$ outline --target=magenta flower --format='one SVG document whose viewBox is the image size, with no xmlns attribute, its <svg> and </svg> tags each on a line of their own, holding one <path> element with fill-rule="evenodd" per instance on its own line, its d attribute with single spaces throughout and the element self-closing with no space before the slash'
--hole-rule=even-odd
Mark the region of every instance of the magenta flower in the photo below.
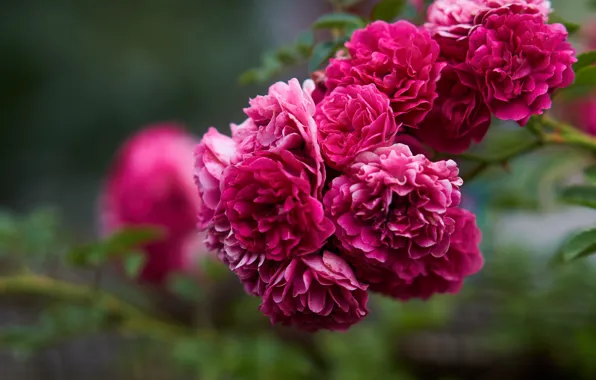
<svg viewBox="0 0 596 380">
<path fill-rule="evenodd" d="M 306 152 L 314 158 L 318 158 L 320 154 L 319 148 L 316 142 L 316 125 L 313 117 L 315 110 L 315 105 L 311 96 L 312 89 L 307 90 L 302 88 L 297 79 L 291 79 L 288 83 L 278 82 L 272 85 L 269 89 L 268 95 L 260 96 L 250 100 L 250 106 L 244 110 L 247 115 L 252 122 L 249 127 L 255 126 L 255 131 L 243 139 L 240 148 L 241 154 L 249 154 L 257 150 L 275 149 L 280 150 L 301 150 Z"/>
<path fill-rule="evenodd" d="M 542 114 L 544 110 L 551 108 L 550 94 L 557 89 L 566 87 L 573 82 L 574 74 L 571 66 L 576 61 L 574 49 L 567 40 L 567 32 L 562 24 L 545 24 L 542 15 L 534 8 L 515 4 L 492 10 L 484 15 L 469 37 L 469 49 L 466 61 L 460 68 L 472 74 L 469 79 L 462 77 L 462 81 L 467 85 L 477 87 L 482 94 L 492 113 L 497 117 L 504 120 L 514 120 L 524 126 L 532 115 Z"/>
<path fill-rule="evenodd" d="M 338 256 L 328 251 L 324 251 L 322 255 L 319 253 L 298 257 L 281 266 L 272 278 L 263 298 L 260 310 L 266 315 L 270 317 L 272 323 L 280 323 L 284 325 L 294 325 L 309 331 L 324 329 L 345 331 L 352 325 L 364 318 L 368 313 L 366 305 L 368 300 L 367 286 L 358 281 L 348 263 Z"/>
<path fill-rule="evenodd" d="M 560 112 L 561 118 L 571 123 L 578 128 L 593 136 L 596 136 L 596 93 L 592 93 L 580 99 L 575 99 L 563 103 Z"/>
<path fill-rule="evenodd" d="M 487 132 L 491 122 L 491 114 L 480 92 L 467 86 L 461 81 L 459 73 L 452 65 L 448 65 L 443 71 L 437 89 L 439 95 L 432 110 L 420 125 L 419 129 L 413 132 L 422 141 L 437 151 L 458 154 L 468 149 L 472 141 L 480 142 Z"/>
<path fill-rule="evenodd" d="M 370 290 L 403 300 L 414 298 L 429 299 L 433 294 L 444 293 L 457 293 L 461 289 L 465 277 L 475 274 L 482 268 L 484 260 L 479 249 L 481 238 L 481 233 L 476 224 L 476 219 L 473 213 L 460 208 L 450 208 L 446 214 L 455 221 L 455 229 L 451 236 L 449 249 L 443 257 L 426 256 L 417 260 L 405 259 L 398 261 L 394 267 L 394 272 L 385 272 L 383 277 L 377 277 L 377 281 L 370 286 Z"/>
<path fill-rule="evenodd" d="M 374 151 L 360 154 L 342 176 L 335 178 L 324 198 L 326 212 L 336 225 L 336 239 L 347 259 L 352 263 L 360 279 L 369 283 L 376 281 L 375 277 L 384 271 L 393 269 L 398 261 L 409 259 L 415 260 L 426 256 L 441 257 L 448 251 L 450 236 L 454 232 L 455 222 L 447 213 L 449 209 L 457 206 L 460 201 L 459 187 L 462 183 L 456 163 L 452 160 L 432 162 L 422 155 L 413 155 L 406 145 L 396 144 L 390 147 L 379 148 Z"/>
<path fill-rule="evenodd" d="M 395 122 L 388 97 L 377 89 L 373 84 L 364 86 L 352 85 L 345 87 L 338 87 L 334 90 L 319 103 L 315 117 L 318 127 L 319 140 L 322 152 L 327 164 L 331 167 L 339 170 L 350 163 L 358 153 L 382 146 L 392 145 L 396 134 L 398 130 L 398 126 Z"/>
<path fill-rule="evenodd" d="M 352 39 L 346 44 L 350 57 L 340 55 L 331 60 L 326 70 L 326 85 L 330 91 L 339 86 L 375 84 L 378 89 L 389 96 L 397 124 L 416 127 L 430 110 L 436 96 L 436 86 L 443 64 L 438 62 L 439 48 L 438 44 L 432 40 L 428 32 L 406 21 L 401 21 L 391 24 L 377 20 L 365 28 L 354 32 Z"/>
<path fill-rule="evenodd" d="M 512 4 L 516 4 L 521 5 L 525 7 L 529 6 L 535 8 L 542 16 L 545 22 L 547 21 L 550 13 L 552 12 L 551 3 L 549 0 L 474 0 L 478 3 L 488 8 L 494 9 Z"/>
<path fill-rule="evenodd" d="M 198 213 L 198 224 L 200 229 L 205 230 L 212 219 L 220 199 L 220 180 L 224 170 L 229 164 L 236 151 L 236 142 L 229 137 L 221 134 L 214 128 L 210 128 L 195 149 L 195 169 L 194 178 L 197 189 L 202 202 L 202 206 Z"/>
<path fill-rule="evenodd" d="M 280 150 L 279 152 L 259 151 L 247 157 L 238 164 L 228 167 L 224 175 L 221 200 L 223 209 L 231 227 L 231 232 L 243 248 L 251 252 L 264 253 L 269 260 L 282 260 L 318 251 L 334 231 L 333 223 L 325 217 L 322 205 L 318 198 L 318 183 L 322 182 L 320 175 L 311 165 L 309 161 L 288 151 Z"/>
<path fill-rule="evenodd" d="M 161 285 L 172 272 L 180 272 L 195 271 L 197 254 L 201 253 L 202 244 L 196 230 L 196 215 L 202 203 L 196 192 L 192 179 L 192 171 L 194 139 L 175 123 L 150 125 L 128 140 L 120 150 L 110 171 L 101 201 L 101 222 L 104 235 L 128 226 L 159 226 L 165 231 L 165 238 L 142 247 L 147 254 L 146 262 L 140 273 L 140 281 Z"/>
</svg>

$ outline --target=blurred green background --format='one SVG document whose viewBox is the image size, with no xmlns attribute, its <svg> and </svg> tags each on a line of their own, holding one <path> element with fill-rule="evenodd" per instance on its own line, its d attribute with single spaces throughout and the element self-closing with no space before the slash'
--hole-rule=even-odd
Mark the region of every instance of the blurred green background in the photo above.
<svg viewBox="0 0 596 380">
<path fill-rule="evenodd" d="M 241 122 L 248 98 L 266 91 L 266 85 L 239 86 L 238 77 L 243 71 L 258 64 L 264 51 L 289 43 L 317 17 L 331 8 L 324 0 L 249 0 L 41 1 L 6 1 L 0 2 L 0 73 L 0 179 L 0 207 L 21 214 L 48 205 L 56 207 L 70 235 L 79 238 L 95 234 L 95 204 L 105 172 L 117 148 L 127 136 L 149 123 L 172 120 L 184 122 L 198 138 L 210 125 L 226 131 L 230 122 Z M 321 333 L 306 339 L 306 344 L 284 345 L 256 309 L 256 300 L 240 296 L 232 306 L 232 321 L 217 350 L 183 341 L 168 350 L 182 366 L 210 368 L 200 379 L 318 379 L 322 370 L 329 378 L 346 380 L 407 379 L 596 378 L 596 299 L 596 275 L 589 260 L 554 270 L 548 263 L 566 233 L 595 223 L 596 215 L 592 210 L 562 207 L 554 196 L 561 183 L 574 182 L 587 157 L 560 148 L 522 158 L 511 166 L 510 174 L 496 168 L 466 188 L 466 205 L 477 212 L 485 237 L 483 246 L 487 262 L 485 272 L 468 282 L 462 295 L 404 304 L 380 298 L 373 300 L 369 319 L 346 334 Z M 117 350 L 139 354 L 138 347 L 128 349 L 128 342 L 117 337 L 104 337 L 48 351 L 28 363 L 26 372 L 12 355 L 0 360 L 0 379 L 88 379 L 112 376 L 116 364 L 128 357 Z M 553 7 L 566 19 L 579 23 L 590 18 L 592 10 L 581 0 L 553 0 Z M 506 142 L 526 133 L 516 127 L 503 125 L 491 131 L 490 141 Z M 123 378 L 168 379 L 174 375 L 133 367 Z M 0 304 L 0 322 L 21 322 L 28 317 Z M 306 67 L 300 66 L 281 74 L 279 79 L 308 77 Z M 163 352 L 150 351 L 137 367 L 163 360 Z"/>
</svg>

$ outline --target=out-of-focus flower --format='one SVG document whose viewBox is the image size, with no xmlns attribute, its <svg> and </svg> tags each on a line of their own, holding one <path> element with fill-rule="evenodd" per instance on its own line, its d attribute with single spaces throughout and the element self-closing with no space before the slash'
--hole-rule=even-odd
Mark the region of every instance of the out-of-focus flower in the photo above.
<svg viewBox="0 0 596 380">
<path fill-rule="evenodd" d="M 315 331 L 321 329 L 338 330 L 342 331 L 364 318 L 368 312 L 366 305 L 368 299 L 367 286 L 358 281 L 348 263 L 336 254 L 325 250 L 322 254 L 318 253 L 295 258 L 283 264 L 271 279 L 268 287 L 264 295 L 260 310 L 271 319 L 272 323 L 280 323 L 286 325 L 294 325 L 309 331 Z"/>
<path fill-rule="evenodd" d="M 214 128 L 210 128 L 195 149 L 195 169 L 194 178 L 197 189 L 202 202 L 202 206 L 198 213 L 198 221 L 200 229 L 205 229 L 212 219 L 220 199 L 220 180 L 224 170 L 228 166 L 236 151 L 236 142 L 229 137 L 221 134 Z"/>
<path fill-rule="evenodd" d="M 341 54 L 331 60 L 326 70 L 326 85 L 330 91 L 340 86 L 373 84 L 390 98 L 396 122 L 407 126 L 416 127 L 430 110 L 436 96 L 436 83 L 439 78 L 443 63 L 437 62 L 439 55 L 439 46 L 430 36 L 428 32 L 406 21 L 401 21 L 391 24 L 377 20 L 363 29 L 355 31 L 350 41 L 345 44 L 349 52 L 349 58 Z"/>
<path fill-rule="evenodd" d="M 497 117 L 504 120 L 514 120 L 524 126 L 532 115 L 542 114 L 544 110 L 551 107 L 551 93 L 557 89 L 566 87 L 573 82 L 574 74 L 571 65 L 576 62 L 575 51 L 567 40 L 567 31 L 562 24 L 545 24 L 542 15 L 534 8 L 517 4 L 513 4 L 486 12 L 469 36 L 469 47 L 466 62 L 458 67 L 461 71 L 472 75 L 461 77 L 463 83 L 480 91 L 492 113 Z"/>
<path fill-rule="evenodd" d="M 472 141 L 480 142 L 488 130 L 491 120 L 491 114 L 480 92 L 462 83 L 458 71 L 452 65 L 448 65 L 443 71 L 437 89 L 439 95 L 432 110 L 420 125 L 419 130 L 414 130 L 414 134 L 422 141 L 434 149 L 443 152 L 458 154 L 468 149 Z"/>
<path fill-rule="evenodd" d="M 458 188 L 462 183 L 456 163 L 452 160 L 432 162 L 422 155 L 413 155 L 406 145 L 396 144 L 390 147 L 379 148 L 372 152 L 361 153 L 343 175 L 336 178 L 331 182 L 331 187 L 324 197 L 325 210 L 336 225 L 336 240 L 346 259 L 352 263 L 359 279 L 370 284 L 376 282 L 377 271 L 392 270 L 399 260 L 406 259 L 416 260 L 426 256 L 443 257 L 448 251 L 450 238 L 455 228 L 455 221 L 446 213 L 449 209 L 458 206 L 461 196 Z"/>
<path fill-rule="evenodd" d="M 574 99 L 563 103 L 559 110 L 562 119 L 567 121 L 591 135 L 596 136 L 596 94 L 592 93 L 585 97 L 578 99 Z"/>
<path fill-rule="evenodd" d="M 433 294 L 446 293 L 457 293 L 461 288 L 466 277 L 476 273 L 482 268 L 484 260 L 479 249 L 481 238 L 481 233 L 476 224 L 476 219 L 473 213 L 461 208 L 452 208 L 447 211 L 447 216 L 455 220 L 455 229 L 451 236 L 449 249 L 443 257 L 426 256 L 417 260 L 405 259 L 398 260 L 392 272 L 384 271 L 381 275 L 376 277 L 376 282 L 371 284 L 369 289 L 404 301 L 413 298 L 429 299 Z"/>
<path fill-rule="evenodd" d="M 118 154 L 109 174 L 102 198 L 101 220 L 104 233 L 109 233 L 128 226 L 148 225 L 162 227 L 166 236 L 158 241 L 148 244 L 143 248 L 147 255 L 147 260 L 140 274 L 140 280 L 161 285 L 170 273 L 194 271 L 196 255 L 200 253 L 202 246 L 196 231 L 196 214 L 202 203 L 196 192 L 192 177 L 193 151 L 196 141 L 175 123 L 151 125 L 142 130 L 125 143 Z"/>
<path fill-rule="evenodd" d="M 320 174 L 298 155 L 286 150 L 276 151 L 258 151 L 238 163 L 227 168 L 222 181 L 221 205 L 231 226 L 231 232 L 243 248 L 252 252 L 263 253 L 269 259 L 279 261 L 319 250 L 334 231 L 333 223 L 325 217 L 322 204 L 318 197 L 317 183 L 321 182 Z"/>
<path fill-rule="evenodd" d="M 399 128 L 393 117 L 389 98 L 372 84 L 364 86 L 354 85 L 343 87 L 338 87 L 322 100 L 318 106 L 315 118 L 318 127 L 319 141 L 326 164 L 335 169 L 340 169 L 351 162 L 358 153 L 382 146 L 392 145 Z"/>
</svg>

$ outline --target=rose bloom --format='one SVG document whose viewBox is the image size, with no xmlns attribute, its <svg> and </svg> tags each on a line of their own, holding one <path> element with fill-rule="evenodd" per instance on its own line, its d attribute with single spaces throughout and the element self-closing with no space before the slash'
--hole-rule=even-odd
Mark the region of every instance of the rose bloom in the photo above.
<svg viewBox="0 0 596 380">
<path fill-rule="evenodd" d="M 468 36 L 473 27 L 478 24 L 484 14 L 495 8 L 499 8 L 505 5 L 512 4 L 519 4 L 526 8 L 531 7 L 533 11 L 541 13 L 546 21 L 551 10 L 549 1 L 539 0 L 436 0 L 428 9 L 427 23 L 424 25 L 431 33 L 433 37 L 440 45 L 442 58 L 452 63 L 458 63 L 465 60 L 468 50 Z"/>
<path fill-rule="evenodd" d="M 101 201 L 101 218 L 103 233 L 107 234 L 128 226 L 156 226 L 162 228 L 165 234 L 163 238 L 142 247 L 146 254 L 146 262 L 140 273 L 140 281 L 161 285 L 172 272 L 192 272 L 195 268 L 195 261 L 203 246 L 196 231 L 196 214 L 202 204 L 192 181 L 192 170 L 194 139 L 184 131 L 182 127 L 172 123 L 150 125 L 129 139 L 120 150 L 110 171 Z"/>
<path fill-rule="evenodd" d="M 231 227 L 231 232 L 243 248 L 251 252 L 264 253 L 269 260 L 281 260 L 318 251 L 334 231 L 333 223 L 325 217 L 321 201 L 317 198 L 319 191 L 318 186 L 320 173 L 313 169 L 310 158 L 300 157 L 286 150 L 277 152 L 265 151 L 258 151 L 238 164 L 227 167 L 222 182 L 221 204 Z"/>
<path fill-rule="evenodd" d="M 383 276 L 377 277 L 377 281 L 370 286 L 370 290 L 375 291 L 400 300 L 408 300 L 414 298 L 429 299 L 433 294 L 448 293 L 458 293 L 462 287 L 465 277 L 475 274 L 482 268 L 484 260 L 478 246 L 481 241 L 481 232 L 477 226 L 475 215 L 469 211 L 459 208 L 452 208 L 447 210 L 447 216 L 455 220 L 455 230 L 451 236 L 449 249 L 443 257 L 426 256 L 417 260 L 406 259 L 398 260 L 392 272 L 384 272 Z"/>
<path fill-rule="evenodd" d="M 363 29 L 355 31 L 350 41 L 345 45 L 349 52 L 349 58 L 341 54 L 331 60 L 326 70 L 326 86 L 330 92 L 337 87 L 358 84 L 362 85 L 373 84 L 390 98 L 396 122 L 407 126 L 416 127 L 430 110 L 436 96 L 436 83 L 439 79 L 441 70 L 444 64 L 437 62 L 439 47 L 437 43 L 431 39 L 428 32 L 406 21 L 401 21 L 391 24 L 377 20 Z"/>
<path fill-rule="evenodd" d="M 462 71 L 471 74 L 461 78 L 463 83 L 471 87 L 476 87 L 482 94 L 491 112 L 497 117 L 504 120 L 516 120 L 521 126 L 525 125 L 531 116 L 541 114 L 552 105 L 550 96 L 553 91 L 570 85 L 575 78 L 571 65 L 576 62 L 575 51 L 567 40 L 567 32 L 562 24 L 545 24 L 542 15 L 534 8 L 514 4 L 486 12 L 469 37 L 469 49 L 466 62 L 457 67 Z"/>
<path fill-rule="evenodd" d="M 318 105 L 315 117 L 318 127 L 318 132 L 321 149 L 327 165 L 339 170 L 351 162 L 358 153 L 379 147 L 393 144 L 398 128 L 393 116 L 389 98 L 372 84 L 364 86 L 354 85 L 343 87 L 338 87 L 334 90 Z"/>
<path fill-rule="evenodd" d="M 439 95 L 431 111 L 420 125 L 419 129 L 412 131 L 419 139 L 437 151 L 458 154 L 468 149 L 472 141 L 480 142 L 487 132 L 491 122 L 491 114 L 480 92 L 462 83 L 459 73 L 452 65 L 448 65 L 443 71 L 437 89 Z"/>
<path fill-rule="evenodd" d="M 336 178 L 331 182 L 331 187 L 324 197 L 325 210 L 336 225 L 336 239 L 345 256 L 353 265 L 362 281 L 373 283 L 376 270 L 392 270 L 397 261 L 403 259 L 418 259 L 425 256 L 442 257 L 447 253 L 451 234 L 455 231 L 455 222 L 447 213 L 448 209 L 458 206 L 461 196 L 458 188 L 462 183 L 456 163 L 452 160 L 432 162 L 422 155 L 413 155 L 406 145 L 396 144 L 390 147 L 379 148 L 371 152 L 361 153 L 343 175 Z"/>
<path fill-rule="evenodd" d="M 324 329 L 345 331 L 352 325 L 358 322 L 368 314 L 367 306 L 368 296 L 366 291 L 367 285 L 360 283 L 347 262 L 336 254 L 325 250 L 322 254 L 318 253 L 298 257 L 282 265 L 270 280 L 270 283 L 264 295 L 260 310 L 271 319 L 272 323 L 280 323 L 284 325 L 294 325 L 308 331 L 314 331 Z"/>
<path fill-rule="evenodd" d="M 210 128 L 195 149 L 194 178 L 197 189 L 202 202 L 202 206 L 198 213 L 198 220 L 199 228 L 204 230 L 212 219 L 220 199 L 220 181 L 223 171 L 229 164 L 236 151 L 236 142 L 229 137 L 221 134 L 214 128 Z"/>
</svg>

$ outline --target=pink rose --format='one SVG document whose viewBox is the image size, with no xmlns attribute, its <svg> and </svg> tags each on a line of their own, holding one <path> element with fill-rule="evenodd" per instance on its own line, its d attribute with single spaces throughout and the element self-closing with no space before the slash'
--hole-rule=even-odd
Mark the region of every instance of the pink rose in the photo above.
<svg viewBox="0 0 596 380">
<path fill-rule="evenodd" d="M 593 136 L 596 136 L 596 93 L 592 93 L 582 98 L 564 102 L 559 112 L 562 119 L 567 121 L 580 129 Z"/>
<path fill-rule="evenodd" d="M 491 114 L 480 92 L 465 85 L 461 80 L 458 72 L 453 66 L 449 65 L 443 71 L 437 89 L 439 95 L 431 111 L 420 125 L 419 129 L 413 132 L 422 141 L 437 151 L 458 154 L 468 149 L 472 141 L 480 142 L 487 132 L 491 122 Z"/>
<path fill-rule="evenodd" d="M 276 153 L 268 151 L 259 151 L 246 158 L 238 164 L 228 167 L 222 180 L 222 189 L 221 204 L 231 227 L 231 232 L 245 250 L 257 253 L 264 253 L 269 260 L 281 260 L 314 252 L 320 249 L 334 232 L 333 223 L 324 216 L 323 206 L 318 198 L 318 187 L 320 173 L 316 172 L 307 160 L 288 151 L 282 150 Z"/>
<path fill-rule="evenodd" d="M 477 27 L 471 33 L 469 39 L 469 49 L 465 63 L 457 68 L 472 74 L 467 78 L 461 78 L 466 85 L 478 88 L 492 113 L 497 117 L 504 120 L 515 120 L 521 125 L 525 125 L 531 116 L 539 114 L 551 107 L 550 94 L 557 89 L 570 85 L 575 78 L 571 65 L 576 62 L 575 51 L 567 40 L 567 32 L 562 24 L 545 24 L 542 15 L 533 8 L 517 4 L 507 6 L 492 10 L 481 17 Z"/>
<path fill-rule="evenodd" d="M 448 252 L 450 239 L 455 227 L 455 221 L 446 213 L 449 209 L 457 206 L 460 201 L 459 187 L 462 183 L 456 163 L 452 160 L 432 162 L 422 155 L 413 155 L 407 146 L 399 143 L 389 147 L 379 148 L 371 152 L 361 153 L 343 175 L 334 179 L 324 198 L 325 209 L 329 217 L 336 225 L 336 239 L 339 245 L 360 276 L 360 271 L 366 274 L 359 278 L 366 282 L 375 282 L 366 273 L 376 277 L 375 271 L 392 270 L 399 260 L 416 260 L 424 256 L 442 257 Z"/>
<path fill-rule="evenodd" d="M 281 266 L 272 278 L 264 295 L 260 310 L 271 319 L 272 323 L 280 323 L 286 325 L 294 325 L 309 331 L 324 329 L 345 331 L 352 325 L 364 318 L 368 313 L 366 305 L 368 300 L 367 286 L 358 281 L 349 265 L 340 256 L 324 250 L 323 254 L 314 254 L 298 257 Z"/>
<path fill-rule="evenodd" d="M 214 212 L 220 200 L 220 180 L 224 170 L 229 164 L 236 150 L 236 142 L 229 137 L 221 134 L 214 128 L 210 128 L 195 149 L 195 169 L 194 178 L 197 189 L 203 205 L 198 213 L 198 218 L 199 228 L 204 230 L 213 217 Z"/>
<path fill-rule="evenodd" d="M 192 168 L 194 139 L 175 123 L 151 125 L 139 132 L 127 141 L 120 150 L 111 168 L 101 201 L 102 212 L 101 219 L 103 233 L 107 234 L 128 226 L 142 226 L 146 225 L 161 227 L 165 233 L 165 237 L 141 248 L 146 252 L 146 262 L 140 273 L 140 280 L 161 285 L 172 272 L 181 272 L 194 271 L 196 255 L 201 252 L 202 245 L 196 232 L 196 215 L 202 203 L 196 192 L 192 179 Z"/>
<path fill-rule="evenodd" d="M 337 87 L 358 84 L 362 85 L 373 84 L 381 91 L 389 96 L 397 124 L 416 127 L 430 110 L 436 96 L 436 83 L 439 79 L 441 70 L 444 64 L 436 61 L 439 55 L 439 45 L 431 39 L 428 32 L 406 21 L 401 21 L 391 24 L 381 21 L 376 21 L 364 28 L 356 31 L 346 46 L 349 51 L 349 59 L 341 54 L 331 60 L 326 70 L 326 85 L 330 91 Z"/>
<path fill-rule="evenodd" d="M 364 86 L 352 85 L 345 87 L 339 87 L 334 90 L 318 105 L 315 117 L 318 127 L 319 140 L 322 152 L 327 164 L 338 170 L 351 162 L 358 153 L 382 146 L 392 145 L 398 128 L 393 117 L 389 98 L 377 89 L 373 84 Z"/>
<path fill-rule="evenodd" d="M 482 268 L 484 260 L 479 250 L 479 246 L 481 239 L 481 233 L 476 224 L 476 219 L 473 213 L 460 208 L 452 208 L 447 211 L 447 215 L 455 221 L 455 230 L 451 236 L 449 249 L 443 257 L 426 256 L 417 260 L 400 260 L 394 267 L 394 272 L 384 273 L 384 277 L 377 277 L 379 280 L 371 285 L 370 289 L 395 298 L 403 300 L 414 298 L 429 299 L 433 294 L 444 293 L 457 293 L 461 289 L 465 277 L 475 274 Z"/>
</svg>

